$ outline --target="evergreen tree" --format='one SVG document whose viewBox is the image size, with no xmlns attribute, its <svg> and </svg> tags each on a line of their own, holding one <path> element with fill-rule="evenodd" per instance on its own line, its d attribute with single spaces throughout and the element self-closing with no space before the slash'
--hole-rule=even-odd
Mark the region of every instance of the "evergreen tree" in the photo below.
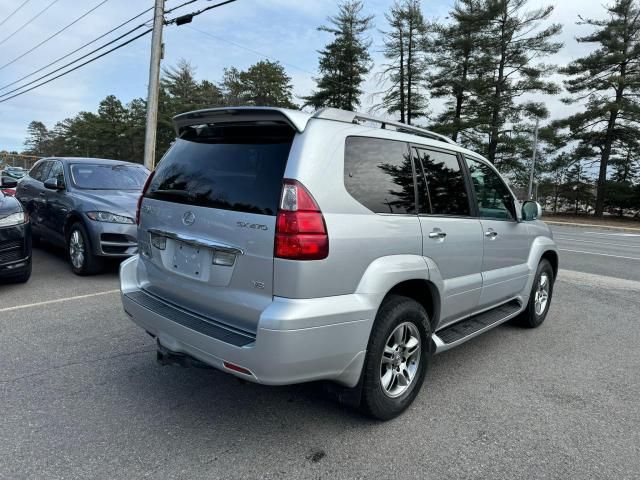
<svg viewBox="0 0 640 480">
<path fill-rule="evenodd" d="M 240 73 L 239 77 L 242 88 L 242 93 L 243 103 L 259 106 L 272 106 L 288 108 L 296 108 L 293 101 L 291 78 L 286 73 L 283 66 L 277 62 L 272 62 L 267 60 L 258 62 L 252 66 L 246 71 Z"/>
<path fill-rule="evenodd" d="M 426 115 L 427 99 L 424 91 L 425 73 L 427 68 L 425 54 L 428 29 L 419 4 L 418 0 L 403 0 L 400 4 L 397 0 L 385 17 L 391 29 L 385 33 L 384 44 L 384 56 L 391 63 L 385 64 L 381 76 L 383 81 L 390 81 L 391 85 L 385 92 L 379 107 L 384 108 L 390 114 L 399 113 L 401 122 L 411 124 L 412 119 Z"/>
<path fill-rule="evenodd" d="M 43 156 L 48 155 L 48 145 L 50 140 L 50 136 L 47 128 L 44 123 L 37 121 L 31 121 L 27 128 L 27 138 L 24 143 L 26 149 L 26 153 L 34 155 Z"/>
<path fill-rule="evenodd" d="M 479 68 L 487 83 L 478 94 L 478 130 L 488 136 L 488 141 L 484 146 L 487 158 L 495 163 L 499 154 L 499 145 L 509 141 L 505 134 L 506 125 L 519 122 L 522 115 L 530 109 L 528 105 L 515 102 L 522 95 L 534 93 L 558 93 L 558 86 L 544 79 L 555 70 L 552 66 L 541 63 L 535 63 L 538 59 L 558 52 L 563 44 L 551 40 L 561 31 L 561 26 L 556 24 L 540 29 L 540 24 L 549 18 L 553 10 L 553 6 L 526 11 L 527 0 L 486 0 L 486 23 L 484 40 L 481 44 L 483 51 L 479 58 Z"/>
<path fill-rule="evenodd" d="M 435 25 L 435 38 L 429 47 L 434 70 L 430 77 L 431 95 L 436 98 L 448 98 L 444 110 L 437 119 L 438 131 L 451 136 L 454 141 L 458 141 L 459 132 L 479 126 L 477 100 L 477 95 L 487 90 L 485 83 L 486 76 L 482 75 L 480 55 L 486 42 L 486 29 L 488 22 L 488 10 L 485 0 L 458 0 L 450 14 L 452 21 L 449 25 Z"/>
<path fill-rule="evenodd" d="M 319 27 L 319 30 L 332 34 L 335 38 L 320 52 L 319 68 L 320 76 L 317 80 L 317 89 L 309 96 L 304 98 L 305 104 L 316 108 L 325 107 L 332 107 L 350 110 L 355 110 L 360 104 L 359 98 L 363 92 L 361 86 L 371 68 L 371 58 L 368 52 L 371 42 L 364 34 L 372 27 L 373 15 L 369 16 L 362 15 L 363 5 L 362 0 L 347 0 L 339 5 L 339 11 L 337 15 L 328 18 L 330 25 Z"/>
<path fill-rule="evenodd" d="M 574 139 L 597 150 L 599 161 L 595 215 L 602 216 L 605 206 L 607 175 L 613 149 L 616 142 L 623 138 L 639 136 L 640 106 L 638 95 L 640 88 L 640 10 L 635 0 L 616 0 L 613 5 L 606 7 L 608 18 L 603 20 L 586 19 L 579 23 L 596 28 L 592 33 L 577 39 L 581 43 L 595 44 L 599 47 L 589 54 L 570 63 L 562 72 L 571 77 L 564 82 L 567 90 L 575 96 L 565 101 L 572 103 L 587 99 L 585 109 L 562 122 L 569 127 Z"/>
</svg>

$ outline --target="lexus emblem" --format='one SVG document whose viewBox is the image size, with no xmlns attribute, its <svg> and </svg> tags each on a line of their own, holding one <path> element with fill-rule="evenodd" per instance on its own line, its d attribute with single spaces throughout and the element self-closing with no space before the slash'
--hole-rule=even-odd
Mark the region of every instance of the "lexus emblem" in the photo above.
<svg viewBox="0 0 640 480">
<path fill-rule="evenodd" d="M 195 215 L 192 211 L 188 211 L 183 214 L 182 220 L 185 225 L 189 226 L 194 224 L 195 220 Z"/>
</svg>

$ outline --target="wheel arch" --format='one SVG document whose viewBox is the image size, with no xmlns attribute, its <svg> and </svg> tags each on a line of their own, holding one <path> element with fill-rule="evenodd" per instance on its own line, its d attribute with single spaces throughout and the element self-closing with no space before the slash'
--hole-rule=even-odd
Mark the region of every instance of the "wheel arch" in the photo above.
<svg viewBox="0 0 640 480">
<path fill-rule="evenodd" d="M 541 255 L 541 260 L 546 259 L 551 264 L 553 271 L 554 279 L 557 278 L 558 271 L 559 265 L 559 260 L 558 253 L 554 250 L 547 250 Z"/>
</svg>

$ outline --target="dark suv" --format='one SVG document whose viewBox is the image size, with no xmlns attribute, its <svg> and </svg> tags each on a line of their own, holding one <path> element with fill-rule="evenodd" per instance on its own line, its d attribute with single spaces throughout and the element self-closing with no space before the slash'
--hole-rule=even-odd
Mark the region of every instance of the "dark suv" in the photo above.
<svg viewBox="0 0 640 480">
<path fill-rule="evenodd" d="M 136 204 L 149 172 L 144 166 L 123 161 L 83 158 L 46 158 L 37 162 L 27 175 L 19 183 L 16 195 L 31 217 L 34 242 L 44 237 L 48 242 L 66 247 L 73 272 L 80 275 L 92 274 L 101 271 L 105 257 L 125 258 L 137 252 L 135 216 Z"/>
</svg>

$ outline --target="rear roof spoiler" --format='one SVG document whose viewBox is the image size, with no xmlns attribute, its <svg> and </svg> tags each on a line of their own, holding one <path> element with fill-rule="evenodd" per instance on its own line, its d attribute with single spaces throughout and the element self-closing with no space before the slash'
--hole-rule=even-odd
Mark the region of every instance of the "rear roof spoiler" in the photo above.
<svg viewBox="0 0 640 480">
<path fill-rule="evenodd" d="M 222 108 L 216 108 L 193 111 L 178 115 L 173 118 L 173 123 L 177 136 L 180 136 L 186 127 L 210 123 L 216 124 L 225 123 L 247 122 L 274 121 L 284 122 L 288 124 L 298 132 L 303 132 L 311 115 L 304 112 L 288 109 L 271 107 L 226 107 Z"/>
</svg>

